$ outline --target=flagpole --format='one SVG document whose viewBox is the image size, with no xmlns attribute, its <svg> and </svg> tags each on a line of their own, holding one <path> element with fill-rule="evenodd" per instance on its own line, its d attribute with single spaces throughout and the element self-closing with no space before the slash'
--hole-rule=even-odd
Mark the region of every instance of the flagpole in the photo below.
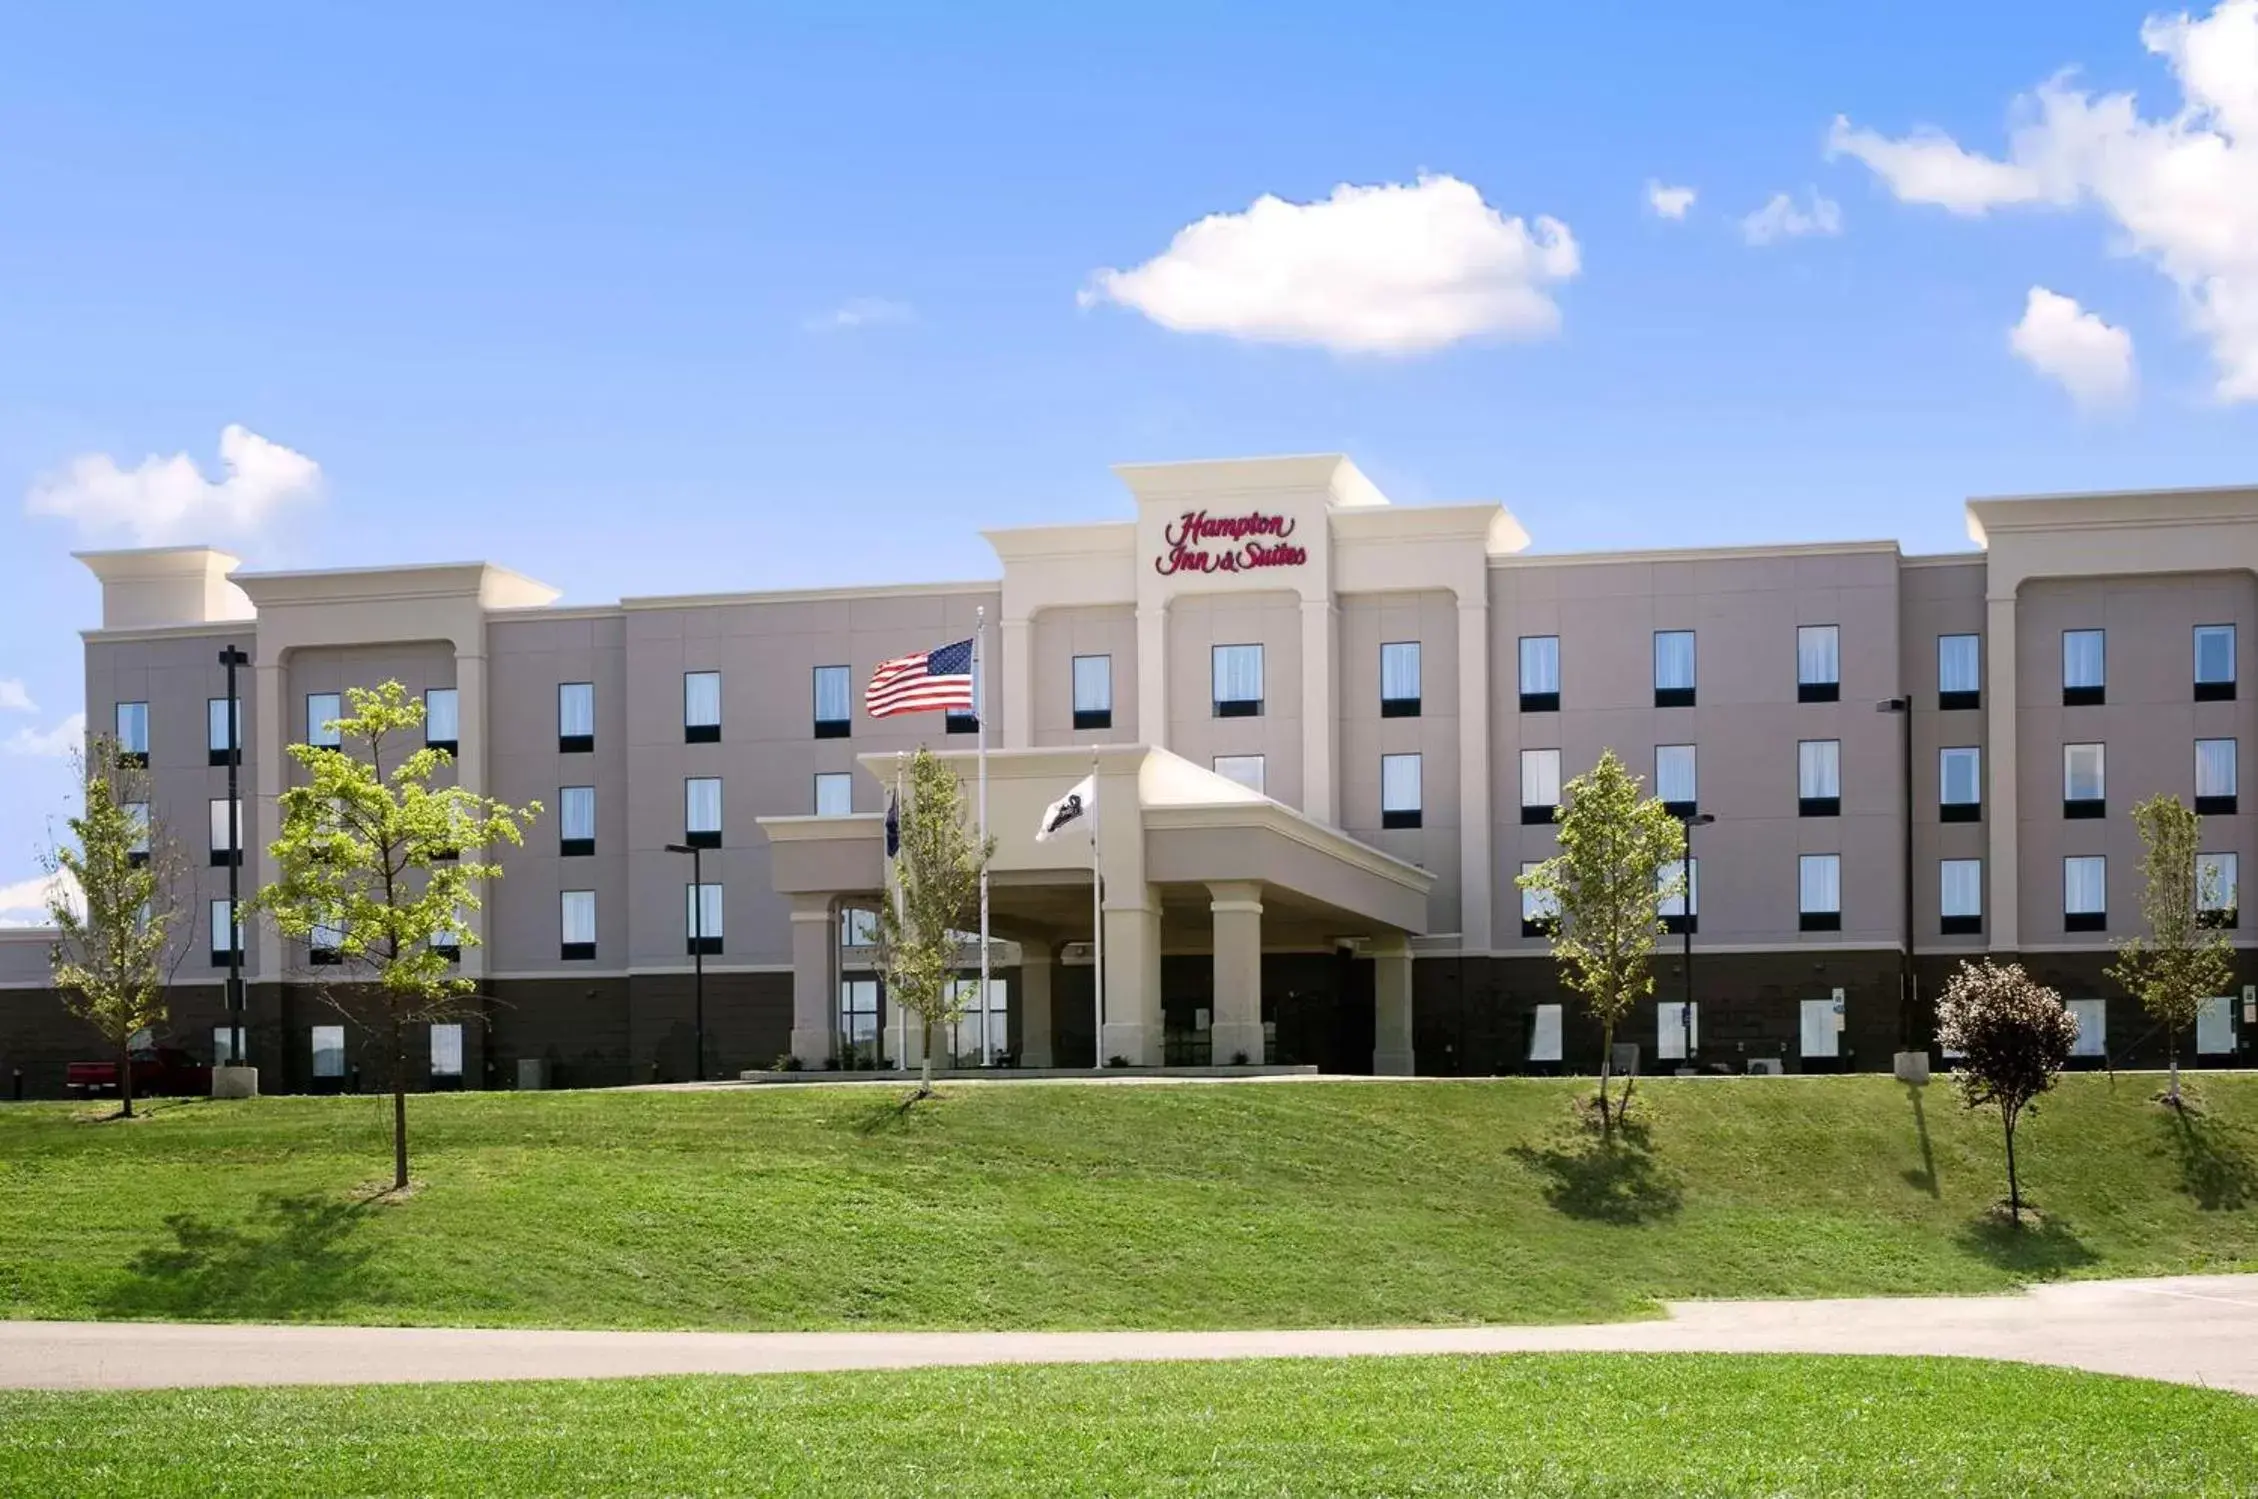
<svg viewBox="0 0 2258 1499">
<path fill-rule="evenodd" d="M 902 794 L 905 753 L 897 750 L 893 804 L 896 821 L 897 852 L 887 862 L 897 933 L 901 932 L 906 921 L 906 907 L 900 874 L 899 849 L 899 828 L 903 807 Z M 873 1069 L 885 1060 L 886 1042 L 882 1013 L 876 1017 L 878 1033 L 874 1039 Z M 894 1059 L 897 1067 L 906 1069 L 907 1030 L 899 1020 L 899 1005 L 895 1004 L 901 1044 L 897 1049 L 901 1054 Z"/>
<path fill-rule="evenodd" d="M 985 605 L 977 609 L 973 668 L 977 738 L 978 784 L 978 813 L 980 849 L 979 927 L 980 959 L 978 988 L 980 1065 L 989 1066 L 991 1057 L 988 1033 L 990 1005 L 990 908 L 988 864 L 986 691 L 985 650 Z"/>
<path fill-rule="evenodd" d="M 1100 840 L 1100 818 L 1102 814 L 1102 800 L 1097 791 L 1098 755 L 1093 748 L 1091 783 L 1091 843 L 1093 887 L 1093 1017 L 1094 1021 L 1093 1060 L 1094 1068 L 1102 1070 L 1104 1064 L 1103 1033 L 1105 1010 L 1105 988 L 1101 845 Z"/>
</svg>

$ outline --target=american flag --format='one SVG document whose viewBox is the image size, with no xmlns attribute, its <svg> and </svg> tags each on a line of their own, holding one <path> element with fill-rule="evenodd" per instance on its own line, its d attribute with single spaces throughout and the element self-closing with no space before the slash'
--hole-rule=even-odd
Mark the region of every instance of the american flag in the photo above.
<svg viewBox="0 0 2258 1499">
<path fill-rule="evenodd" d="M 869 717 L 880 718 L 899 713 L 940 710 L 969 713 L 974 711 L 973 641 L 968 639 L 926 651 L 885 661 L 876 668 L 865 693 L 865 707 Z"/>
</svg>

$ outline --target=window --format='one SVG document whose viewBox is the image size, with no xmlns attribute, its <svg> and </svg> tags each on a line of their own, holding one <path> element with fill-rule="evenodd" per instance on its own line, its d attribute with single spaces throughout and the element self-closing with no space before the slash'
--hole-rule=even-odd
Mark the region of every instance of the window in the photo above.
<svg viewBox="0 0 2258 1499">
<path fill-rule="evenodd" d="M 986 1006 L 980 1003 L 980 982 L 975 978 L 962 978 L 951 981 L 952 1003 L 960 1012 L 951 1026 L 947 1044 L 956 1066 L 981 1065 L 1003 1057 L 1009 1050 L 1008 1008 L 1008 982 L 1001 978 L 990 978 Z"/>
<path fill-rule="evenodd" d="M 1549 824 L 1554 821 L 1561 794 L 1559 749 L 1523 749 L 1520 754 L 1521 776 L 1521 820 L 1523 824 Z"/>
<path fill-rule="evenodd" d="M 1655 749 L 1655 793 L 1672 815 L 1681 818 L 1693 817 L 1698 809 L 1697 753 L 1694 745 L 1662 745 Z"/>
<path fill-rule="evenodd" d="M 2073 630 L 2063 632 L 2063 705 L 2093 705 L 2105 702 L 2105 632 L 2101 630 Z"/>
<path fill-rule="evenodd" d="M 1556 1063 L 1562 1061 L 1563 1005 L 1556 1003 L 1535 1005 L 1529 1013 L 1527 1061 L 1540 1063 Z"/>
<path fill-rule="evenodd" d="M 1982 932 L 1982 861 L 1978 859 L 1947 859 L 1940 862 L 1940 896 L 1941 932 L 1945 935 L 1973 935 Z"/>
<path fill-rule="evenodd" d="M 460 1079 L 463 1072 L 463 1026 L 458 1023 L 435 1023 L 430 1026 L 430 1072 L 433 1077 Z"/>
<path fill-rule="evenodd" d="M 2101 999 L 2074 999 L 2066 1002 L 2066 1007 L 2077 1022 L 2077 1031 L 2070 1053 L 2072 1057 L 2098 1058 L 2107 1054 L 2106 1001 Z"/>
<path fill-rule="evenodd" d="M 1949 747 L 1939 750 L 1940 822 L 1975 822 L 1981 820 L 1981 750 L 1977 747 Z"/>
<path fill-rule="evenodd" d="M 720 673 L 712 671 L 684 673 L 684 740 L 691 743 L 718 742 L 721 736 L 722 708 Z"/>
<path fill-rule="evenodd" d="M 1421 711 L 1421 647 L 1419 642 L 1398 642 L 1382 644 L 1380 661 L 1381 717 L 1418 717 Z"/>
<path fill-rule="evenodd" d="M 1263 708 L 1263 647 L 1258 644 L 1243 645 L 1220 645 L 1212 647 L 1212 683 L 1213 713 L 1216 718 L 1260 716 Z"/>
<path fill-rule="evenodd" d="M 321 747 L 338 747 L 342 742 L 335 725 L 343 715 L 341 694 L 333 693 L 308 694 L 306 701 L 306 745 Z"/>
<path fill-rule="evenodd" d="M 2219 739 L 2198 739 L 2195 743 L 2195 811 L 2203 815 L 2229 815 L 2237 812 L 2237 741 L 2231 738 Z"/>
<path fill-rule="evenodd" d="M 1227 755 L 1214 757 L 1212 767 L 1215 773 L 1259 793 L 1264 793 L 1264 757 L 1260 755 Z"/>
<path fill-rule="evenodd" d="M 428 946 L 452 964 L 460 961 L 463 942 L 463 932 L 459 925 L 450 923 L 434 929 L 428 936 Z"/>
<path fill-rule="evenodd" d="M 346 925 L 342 919 L 314 921 L 308 936 L 309 964 L 313 966 L 339 966 L 343 961 L 343 950 L 347 935 Z"/>
<path fill-rule="evenodd" d="M 2235 625 L 2197 625 L 2194 630 L 2194 700 L 2199 701 L 2230 701 L 2236 697 L 2236 648 Z"/>
<path fill-rule="evenodd" d="M 209 801 L 209 836 L 210 866 L 223 867 L 240 864 L 241 802 L 222 798 Z"/>
<path fill-rule="evenodd" d="M 852 792 L 853 778 L 851 772 L 825 772 L 814 776 L 814 815 L 829 817 L 846 816 L 852 813 Z"/>
<path fill-rule="evenodd" d="M 2064 858 L 2064 904 L 2065 932 L 2094 932 L 2106 930 L 2106 858 L 2101 856 L 2073 856 Z"/>
<path fill-rule="evenodd" d="M 1799 626 L 1797 633 L 1797 681 L 1799 702 L 1830 702 L 1839 700 L 1840 676 L 1839 649 L 1839 628 L 1834 625 Z"/>
<path fill-rule="evenodd" d="M 236 1028 L 231 1025 L 216 1026 L 213 1031 L 213 1063 L 215 1067 L 231 1065 L 235 1063 L 234 1047 Z"/>
<path fill-rule="evenodd" d="M 148 706 L 146 702 L 119 702 L 115 710 L 115 735 L 117 752 L 125 763 L 147 767 L 149 753 L 149 725 Z"/>
<path fill-rule="evenodd" d="M 151 851 L 151 825 L 150 804 L 142 801 L 121 803 L 124 816 L 134 830 L 129 845 L 129 863 L 138 866 L 148 863 Z"/>
<path fill-rule="evenodd" d="M 1975 634 L 1952 634 L 1938 636 L 1939 710 L 1974 709 L 1981 707 L 1980 672 L 1980 637 Z"/>
<path fill-rule="evenodd" d="M 1525 939 L 1550 935 L 1558 918 L 1558 902 L 1556 893 L 1521 886 L 1521 934 Z M 1527 877 L 1540 867 L 1539 861 L 1523 861 L 1520 866 L 1520 876 Z"/>
<path fill-rule="evenodd" d="M 1699 1040 L 1698 1002 L 1664 1001 L 1657 1003 L 1657 1059 L 1685 1061 L 1698 1052 Z"/>
<path fill-rule="evenodd" d="M 2098 819 L 2106 816 L 2104 761 L 2104 746 L 2097 743 L 2065 745 L 2063 753 L 2064 775 L 2063 816 L 2074 819 Z"/>
<path fill-rule="evenodd" d="M 597 939 L 596 916 L 596 893 L 591 890 L 565 890 L 560 894 L 560 959 L 570 961 L 594 960 L 596 954 Z"/>
<path fill-rule="evenodd" d="M 685 783 L 685 818 L 686 844 L 696 848 L 716 848 L 722 845 L 722 812 L 723 786 L 720 778 L 688 778 Z"/>
<path fill-rule="evenodd" d="M 2234 1024 L 2234 1001 L 2231 995 L 2209 998 L 2199 1011 L 2196 1026 L 2196 1049 L 2199 1055 L 2231 1054 L 2236 1048 Z"/>
<path fill-rule="evenodd" d="M 593 684 L 582 682 L 560 683 L 558 690 L 558 748 L 560 753 L 590 753 L 594 746 Z"/>
<path fill-rule="evenodd" d="M 1800 1055 L 1806 1059 L 1838 1057 L 1843 1013 L 1842 1003 L 1832 998 L 1824 999 L 1805 999 L 1800 1002 Z"/>
<path fill-rule="evenodd" d="M 1798 743 L 1798 808 L 1800 817 L 1832 817 L 1840 814 L 1840 742 L 1836 740 L 1806 740 Z"/>
<path fill-rule="evenodd" d="M 867 1064 L 877 1061 L 879 1048 L 879 982 L 875 979 L 846 979 L 840 983 L 840 1019 L 842 1059 Z"/>
<path fill-rule="evenodd" d="M 1071 659 L 1073 728 L 1078 731 L 1111 729 L 1113 699 L 1110 655 L 1078 655 Z"/>
<path fill-rule="evenodd" d="M 427 689 L 424 695 L 425 718 L 424 727 L 426 746 L 453 755 L 459 748 L 459 697 L 456 689 Z"/>
<path fill-rule="evenodd" d="M 852 725 L 851 667 L 843 665 L 825 665 L 813 668 L 813 737 L 819 739 L 850 737 Z"/>
<path fill-rule="evenodd" d="M 1694 706 L 1696 699 L 1696 640 L 1694 631 L 1656 631 L 1653 637 L 1654 657 L 1654 703 L 1655 707 Z"/>
<path fill-rule="evenodd" d="M 340 1025 L 318 1025 L 311 1028 L 312 1075 L 318 1079 L 342 1079 L 345 1073 L 345 1048 L 344 1027 Z"/>
<path fill-rule="evenodd" d="M 1522 712 L 1558 712 L 1560 705 L 1560 661 L 1559 640 L 1557 636 L 1520 637 L 1519 644 L 1519 707 Z"/>
<path fill-rule="evenodd" d="M 1806 854 L 1799 857 L 1799 928 L 1805 931 L 1839 931 L 1841 927 L 1840 858 L 1838 854 Z"/>
<path fill-rule="evenodd" d="M 230 764 L 240 735 L 241 719 L 240 699 L 214 698 L 208 700 L 208 763 L 212 766 L 226 766 Z"/>
<path fill-rule="evenodd" d="M 241 931 L 239 923 L 233 919 L 232 904 L 228 899 L 222 898 L 209 901 L 209 924 L 211 963 L 214 967 L 228 968 L 230 957 L 241 950 Z"/>
<path fill-rule="evenodd" d="M 842 946 L 850 948 L 874 947 L 878 941 L 878 914 L 875 910 L 859 907 L 845 907 L 840 910 L 840 940 Z"/>
<path fill-rule="evenodd" d="M 2239 888 L 2239 860 L 2236 852 L 2200 853 L 2196 861 L 2196 900 L 2199 925 L 2212 928 L 2235 928 L 2238 924 Z"/>
<path fill-rule="evenodd" d="M 718 955 L 723 952 L 724 916 L 723 886 L 717 883 L 686 885 L 686 950 L 692 954 Z"/>
<path fill-rule="evenodd" d="M 1658 907 L 1666 931 L 1675 936 L 1698 930 L 1698 858 L 1688 861 L 1673 861 L 1663 864 L 1657 871 L 1657 890 L 1667 891 L 1683 877 L 1683 888 L 1662 896 Z"/>
<path fill-rule="evenodd" d="M 1415 754 L 1390 754 L 1381 756 L 1381 792 L 1382 826 L 1389 829 L 1419 828 L 1422 824 L 1421 755 Z"/>
<path fill-rule="evenodd" d="M 596 829 L 596 794 L 593 786 L 570 786 L 559 789 L 559 856 L 570 857 L 592 856 L 595 851 Z"/>
</svg>

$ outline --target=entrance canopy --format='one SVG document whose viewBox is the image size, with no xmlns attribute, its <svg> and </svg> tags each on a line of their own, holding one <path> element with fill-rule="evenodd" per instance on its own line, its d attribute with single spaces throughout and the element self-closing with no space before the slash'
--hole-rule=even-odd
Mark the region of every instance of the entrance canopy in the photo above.
<svg viewBox="0 0 2258 1499">
<path fill-rule="evenodd" d="M 1215 1054 L 1261 1057 L 1260 994 L 1262 951 L 1354 949 L 1385 961 L 1379 1052 L 1390 1070 L 1409 1070 L 1407 937 L 1425 932 L 1432 874 L 1165 750 L 1127 745 L 999 751 L 988 754 L 988 829 L 996 844 L 990 872 L 992 935 L 1018 943 L 1027 962 L 1044 961 L 1065 944 L 1092 941 L 1092 822 L 1104 879 L 1105 1055 L 1159 1062 L 1161 953 L 1213 953 Z M 795 1052 L 814 1062 L 826 1053 L 836 981 L 833 925 L 839 906 L 879 904 L 887 890 L 883 813 L 760 818 L 772 847 L 772 879 L 794 906 Z M 1095 775 L 1097 810 L 1045 843 L 1035 840 L 1046 807 L 1084 777 Z M 861 767 L 887 789 L 906 771 L 906 756 L 861 756 Z M 976 756 L 960 750 L 940 756 L 963 779 L 969 803 L 976 793 Z M 1398 983 L 1403 990 L 1401 1038 L 1388 1035 L 1388 998 Z"/>
</svg>

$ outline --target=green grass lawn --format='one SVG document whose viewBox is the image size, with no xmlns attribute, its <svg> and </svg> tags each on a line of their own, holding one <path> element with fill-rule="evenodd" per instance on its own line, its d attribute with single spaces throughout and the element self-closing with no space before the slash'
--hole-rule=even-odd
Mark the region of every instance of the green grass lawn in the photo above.
<svg viewBox="0 0 2258 1499">
<path fill-rule="evenodd" d="M 1188 1494 L 1865 1495 L 2246 1495 L 2258 1488 L 2258 1402 L 2216 1392 L 2036 1368 L 1940 1360 L 1588 1355 L 1539 1357 L 964 1369 L 751 1378 L 73 1395 L 0 1394 L 0 1490 L 28 1494 L 178 1495 L 325 1494 Z"/>
<path fill-rule="evenodd" d="M 1573 1083 L 1540 1081 L 1140 1086 L 965 1085 L 903 1112 L 898 1090 L 849 1087 L 704 1092 L 437 1095 L 413 1100 L 418 1189 L 404 1201 L 369 1201 L 356 1190 L 388 1176 L 385 1099 L 295 1098 L 168 1104 L 144 1122 L 89 1122 L 88 1106 L 0 1106 L 0 1315 L 614 1327 L 1215 1327 L 1563 1320 L 1641 1315 L 1662 1297 L 1991 1291 L 2041 1276 L 2183 1272 L 2258 1264 L 2258 1077 L 2218 1074 L 2192 1081 L 2207 1113 L 2184 1126 L 2151 1103 L 2154 1076 L 2071 1077 L 2024 1129 L 2022 1157 L 2045 1228 L 2014 1235 L 1986 1218 L 2003 1189 L 1996 1121 L 1962 1113 L 1947 1086 L 1921 1098 L 1885 1078 L 1646 1081 L 1638 1089 L 1643 1142 L 1608 1152 L 1570 1125 Z"/>
</svg>

